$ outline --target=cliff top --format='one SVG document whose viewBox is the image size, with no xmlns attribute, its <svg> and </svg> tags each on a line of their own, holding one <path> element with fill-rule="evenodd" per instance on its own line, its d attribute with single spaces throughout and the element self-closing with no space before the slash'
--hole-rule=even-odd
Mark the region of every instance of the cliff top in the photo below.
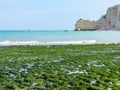
<svg viewBox="0 0 120 90">
<path fill-rule="evenodd" d="M 110 8 L 116 7 L 120 7 L 120 4 L 118 4 L 113 6 Z"/>
</svg>

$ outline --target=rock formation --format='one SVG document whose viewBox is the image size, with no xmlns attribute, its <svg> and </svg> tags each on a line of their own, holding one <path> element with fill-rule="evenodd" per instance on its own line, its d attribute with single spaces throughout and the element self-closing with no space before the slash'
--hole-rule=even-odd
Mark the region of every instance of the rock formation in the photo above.
<svg viewBox="0 0 120 90">
<path fill-rule="evenodd" d="M 88 20 L 79 19 L 76 24 L 76 26 L 75 24 L 76 30 L 95 30 L 100 28 L 97 28 L 96 21 L 92 21 Z"/>
<path fill-rule="evenodd" d="M 75 26 L 75 30 L 100 30 L 98 29 L 105 30 L 111 30 L 109 29 L 114 30 L 120 30 L 120 5 L 115 5 L 115 6 L 108 8 L 106 14 L 102 16 L 99 20 L 95 21 L 86 20 L 80 19 L 76 22 Z"/>
</svg>

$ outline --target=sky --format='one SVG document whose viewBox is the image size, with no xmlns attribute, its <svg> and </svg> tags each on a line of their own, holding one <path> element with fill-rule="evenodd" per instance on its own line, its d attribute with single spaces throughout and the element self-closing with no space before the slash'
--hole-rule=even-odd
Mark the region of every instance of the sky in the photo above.
<svg viewBox="0 0 120 90">
<path fill-rule="evenodd" d="M 75 28 L 75 24 L 77 20 L 81 18 L 84 19 L 97 20 L 103 15 L 106 13 L 107 8 L 117 4 L 120 4 L 120 0 L 0 0 L 0 30 L 24 30 L 28 29 L 41 30 L 72 30 Z"/>
</svg>

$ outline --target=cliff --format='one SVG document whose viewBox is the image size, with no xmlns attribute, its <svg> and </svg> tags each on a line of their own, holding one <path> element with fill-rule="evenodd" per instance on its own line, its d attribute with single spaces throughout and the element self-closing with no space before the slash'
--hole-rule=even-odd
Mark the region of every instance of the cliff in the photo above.
<svg viewBox="0 0 120 90">
<path fill-rule="evenodd" d="M 111 30 L 109 29 L 114 30 L 120 30 L 120 5 L 115 5 L 115 6 L 108 8 L 106 14 L 102 16 L 101 17 L 99 20 L 95 21 L 86 20 L 80 19 L 76 22 L 75 26 L 75 30 L 100 30 L 98 29 L 107 30 Z"/>
</svg>

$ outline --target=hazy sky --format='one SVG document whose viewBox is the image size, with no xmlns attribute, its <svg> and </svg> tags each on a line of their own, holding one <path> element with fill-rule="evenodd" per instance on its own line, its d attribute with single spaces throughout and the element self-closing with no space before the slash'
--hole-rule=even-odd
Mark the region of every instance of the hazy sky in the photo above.
<svg viewBox="0 0 120 90">
<path fill-rule="evenodd" d="M 95 20 L 99 19 L 101 15 L 105 14 L 107 8 L 116 4 L 120 4 L 120 0 L 0 0 L 0 30 L 7 29 L 33 29 L 46 30 L 50 29 L 50 30 L 54 29 L 54 30 L 58 29 L 57 30 L 63 29 L 61 30 L 70 29 L 70 30 L 74 29 L 74 25 L 76 21 L 80 18 L 87 19 Z"/>
</svg>

